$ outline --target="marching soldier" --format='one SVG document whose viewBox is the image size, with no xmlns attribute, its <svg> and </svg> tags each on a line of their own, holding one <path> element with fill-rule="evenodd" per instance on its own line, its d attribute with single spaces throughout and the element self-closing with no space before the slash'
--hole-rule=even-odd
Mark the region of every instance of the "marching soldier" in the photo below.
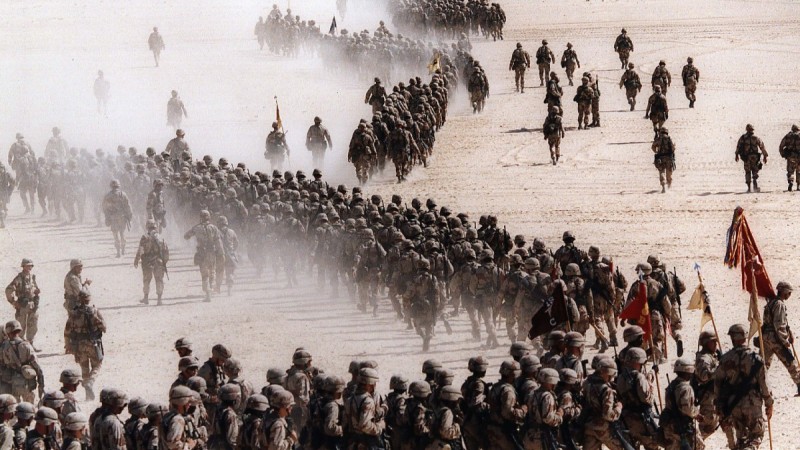
<svg viewBox="0 0 800 450">
<path fill-rule="evenodd" d="M 528 399 L 528 412 L 527 416 L 528 430 L 524 437 L 523 443 L 525 449 L 540 450 L 560 448 L 558 437 L 558 428 L 562 423 L 564 411 L 559 408 L 559 403 L 554 390 L 560 380 L 559 372 L 550 368 L 540 370 L 538 377 L 540 385 Z"/>
<path fill-rule="evenodd" d="M 209 421 L 213 424 L 215 411 L 219 405 L 218 391 L 221 386 L 225 384 L 224 364 L 232 355 L 231 351 L 223 344 L 217 344 L 212 347 L 212 355 L 200 368 L 197 375 L 206 381 L 207 397 L 203 398 L 203 404 L 209 415 Z"/>
<path fill-rule="evenodd" d="M 210 223 L 211 216 L 210 212 L 203 209 L 200 213 L 200 224 L 196 225 L 184 234 L 184 239 L 188 240 L 194 237 L 197 244 L 196 252 L 194 256 L 194 264 L 199 266 L 202 280 L 202 284 L 206 302 L 211 302 L 211 292 L 214 287 L 214 279 L 216 272 L 216 264 L 224 264 L 224 254 L 221 234 L 218 228 L 214 225 Z"/>
<path fill-rule="evenodd" d="M 36 352 L 41 351 L 33 346 L 33 342 L 38 330 L 38 310 L 40 301 L 39 294 L 41 292 L 36 281 L 36 277 L 32 272 L 34 265 L 32 259 L 24 258 L 21 263 L 21 270 L 5 289 L 5 294 L 7 300 L 15 310 L 15 318 L 20 323 L 22 328 L 21 337 L 29 342 Z"/>
<path fill-rule="evenodd" d="M 167 107 L 167 125 L 172 127 L 177 130 L 177 129 L 181 128 L 181 124 L 184 117 L 189 117 L 183 102 L 179 97 L 177 91 L 173 90 L 171 92 L 171 97 L 168 102 Z"/>
<path fill-rule="evenodd" d="M 581 67 L 576 51 L 573 49 L 573 45 L 568 42 L 567 45 L 567 49 L 563 52 L 562 56 L 561 63 L 562 68 L 565 68 L 567 77 L 569 82 L 569 86 L 573 86 L 573 77 L 575 69 Z"/>
<path fill-rule="evenodd" d="M 516 91 L 519 92 L 524 93 L 525 81 L 525 72 L 527 68 L 530 68 L 530 56 L 528 52 L 523 49 L 521 43 L 517 43 L 509 64 L 509 70 L 513 70 L 515 74 Z"/>
<path fill-rule="evenodd" d="M 474 300 L 478 323 L 483 320 L 488 336 L 486 346 L 492 348 L 496 348 L 499 344 L 493 322 L 493 304 L 496 298 L 501 276 L 501 269 L 494 263 L 494 251 L 487 249 L 481 252 L 479 259 L 479 264 L 469 275 L 468 285 L 470 294 Z"/>
<path fill-rule="evenodd" d="M 700 73 L 698 69 L 693 64 L 693 58 L 689 57 L 687 59 L 687 63 L 682 70 L 682 78 L 685 89 L 685 95 L 690 102 L 688 107 L 693 108 L 696 100 L 695 94 Z"/>
<path fill-rule="evenodd" d="M 521 441 L 519 434 L 519 426 L 523 423 L 529 407 L 521 402 L 514 387 L 514 381 L 521 373 L 520 364 L 515 361 L 503 361 L 500 368 L 500 380 L 494 384 L 488 394 L 488 401 L 490 408 L 487 424 L 485 421 L 486 432 L 491 448 L 502 450 L 513 450 L 521 447 Z"/>
<path fill-rule="evenodd" d="M 654 385 L 654 374 L 646 370 L 645 365 L 647 358 L 646 352 L 640 348 L 633 348 L 625 354 L 624 367 L 619 371 L 616 380 L 616 385 L 622 405 L 622 413 L 621 418 L 630 434 L 631 439 L 649 450 L 659 448 L 658 437 L 658 428 L 655 415 L 654 404 L 657 392 Z"/>
<path fill-rule="evenodd" d="M 584 75 L 585 77 L 589 78 L 589 83 L 593 90 L 593 93 L 591 105 L 592 122 L 591 122 L 590 126 L 595 127 L 600 127 L 600 121 L 599 98 L 601 94 L 599 87 L 599 81 L 597 76 L 593 75 L 589 72 L 585 72 Z"/>
<path fill-rule="evenodd" d="M 563 94 L 563 90 L 559 85 L 559 80 L 556 73 L 552 72 L 550 75 L 550 78 L 547 83 L 547 90 L 545 98 L 545 102 L 548 104 L 548 111 L 555 106 L 560 107 L 562 106 L 561 98 Z"/>
<path fill-rule="evenodd" d="M 104 355 L 102 336 L 106 331 L 106 324 L 101 313 L 95 306 L 90 304 L 91 300 L 91 293 L 84 288 L 79 295 L 80 304 L 71 311 L 64 330 L 65 346 L 66 353 L 73 355 L 76 363 L 80 364 L 87 401 L 94 400 L 94 394 L 93 387 L 97 374 L 102 366 Z"/>
<path fill-rule="evenodd" d="M 158 227 L 155 220 L 149 219 L 146 224 L 147 233 L 141 237 L 133 265 L 137 269 L 141 261 L 143 280 L 143 298 L 140 303 L 149 304 L 150 281 L 155 277 L 155 284 L 158 301 L 158 305 L 162 305 L 162 298 L 164 287 L 164 276 L 166 272 L 169 259 L 169 249 L 165 241 L 157 231 Z"/>
<path fill-rule="evenodd" d="M 53 436 L 55 427 L 59 422 L 58 413 L 52 409 L 47 407 L 40 407 L 35 414 L 35 424 L 34 428 L 28 431 L 24 446 L 24 450 L 54 450 L 59 447 Z"/>
<path fill-rule="evenodd" d="M 327 128 L 321 125 L 322 121 L 319 117 L 314 117 L 314 125 L 310 126 L 307 132 L 306 139 L 306 147 L 312 154 L 312 160 L 314 168 L 324 169 L 324 159 L 325 153 L 328 147 L 332 148 L 333 144 Z"/>
<path fill-rule="evenodd" d="M 616 39 L 614 45 L 614 50 L 618 53 L 623 71 L 628 63 L 630 53 L 634 51 L 634 47 L 631 39 L 628 37 L 626 29 L 623 28 L 620 35 Z"/>
<path fill-rule="evenodd" d="M 660 60 L 659 65 L 655 68 L 651 78 L 651 83 L 653 88 L 660 86 L 663 93 L 665 96 L 667 94 L 669 86 L 671 86 L 671 74 L 667 68 L 664 60 Z"/>
<path fill-rule="evenodd" d="M 272 130 L 268 135 L 266 139 L 265 149 L 265 158 L 269 160 L 271 167 L 273 171 L 279 171 L 283 170 L 283 165 L 286 157 L 290 157 L 290 149 L 286 141 L 286 136 L 282 129 L 279 128 L 278 122 L 272 122 Z"/>
<path fill-rule="evenodd" d="M 622 405 L 612 383 L 617 373 L 617 369 L 613 360 L 606 358 L 599 360 L 596 375 L 588 378 L 583 387 L 583 396 L 586 400 L 587 415 L 589 419 L 585 429 L 585 435 L 584 450 L 600 450 L 603 445 L 612 450 L 620 450 L 624 447 L 620 436 L 615 436 L 612 430 L 612 423 L 620 419 L 622 410 Z"/>
<path fill-rule="evenodd" d="M 663 345 L 666 338 L 665 333 L 665 318 L 671 317 L 672 305 L 667 295 L 659 295 L 664 287 L 661 283 L 651 277 L 653 270 L 651 263 L 644 262 L 637 265 L 637 272 L 641 272 L 643 277 L 632 284 L 627 297 L 627 304 L 634 300 L 638 294 L 639 283 L 644 283 L 646 287 L 647 300 L 650 313 L 652 330 L 652 341 L 654 346 L 651 350 L 654 356 L 654 360 L 658 365 L 666 361 L 663 355 Z"/>
<path fill-rule="evenodd" d="M 695 402 L 695 394 L 690 382 L 696 370 L 693 360 L 686 358 L 679 358 L 674 365 L 675 378 L 666 389 L 665 398 L 665 406 L 660 418 L 660 422 L 666 441 L 665 446 L 666 450 L 679 450 L 688 448 L 702 450 L 706 448 L 695 423 L 703 418 L 699 414 L 699 408 Z"/>
<path fill-rule="evenodd" d="M 422 258 L 417 261 L 417 275 L 407 288 L 404 294 L 404 301 L 411 306 L 412 321 L 417 332 L 423 339 L 423 351 L 429 351 L 430 340 L 433 336 L 436 318 L 440 308 L 440 293 L 436 276 L 430 273 L 430 262 L 426 259 Z"/>
<path fill-rule="evenodd" d="M 377 405 L 375 390 L 379 377 L 377 371 L 371 368 L 363 368 L 359 370 L 358 386 L 355 392 L 345 403 L 345 420 L 350 431 L 351 449 L 356 450 L 378 448 L 383 448 L 382 437 L 385 427 L 384 417 L 385 412 L 381 405 Z"/>
<path fill-rule="evenodd" d="M 636 103 L 636 95 L 641 92 L 642 85 L 638 74 L 634 68 L 634 63 L 629 63 L 628 68 L 621 77 L 619 85 L 621 90 L 625 86 L 627 100 L 630 106 L 630 111 L 634 111 Z"/>
<path fill-rule="evenodd" d="M 83 265 L 82 261 L 79 259 L 72 259 L 70 262 L 70 270 L 66 275 L 64 281 L 64 297 L 65 301 L 63 306 L 69 313 L 78 303 L 78 297 L 80 292 L 83 287 L 91 285 L 92 281 L 89 279 L 83 280 L 81 276 Z"/>
<path fill-rule="evenodd" d="M 349 146 L 348 155 L 348 162 L 352 162 L 355 166 L 357 178 L 362 186 L 368 181 L 371 166 L 377 154 L 375 147 L 375 142 L 373 137 L 367 130 L 366 123 L 360 121 L 357 131 L 353 133 Z"/>
<path fill-rule="evenodd" d="M 158 27 L 153 27 L 153 32 L 149 35 L 148 40 L 148 45 L 150 50 L 153 54 L 156 67 L 158 67 L 160 62 L 160 53 L 165 49 L 165 45 L 162 36 L 159 34 Z"/>
<path fill-rule="evenodd" d="M 382 86 L 380 78 L 374 78 L 374 84 L 369 88 L 366 94 L 364 103 L 372 106 L 372 114 L 380 112 L 386 100 L 386 89 Z"/>
<path fill-rule="evenodd" d="M 539 71 L 540 82 L 540 86 L 544 86 L 546 81 L 549 81 L 550 69 L 550 64 L 556 60 L 556 59 L 552 51 L 548 46 L 548 40 L 542 40 L 542 46 L 536 51 L 536 60 Z"/>
<path fill-rule="evenodd" d="M 800 367 L 792 351 L 794 339 L 793 333 L 789 327 L 786 301 L 791 297 L 793 289 L 789 283 L 781 281 L 777 285 L 776 289 L 777 293 L 776 297 L 769 299 L 764 309 L 762 335 L 766 369 L 770 367 L 773 355 L 777 356 L 778 360 L 785 366 L 797 387 L 797 396 L 800 396 Z"/>
<path fill-rule="evenodd" d="M 786 159 L 787 166 L 787 170 L 788 191 L 791 193 L 796 174 L 798 182 L 797 189 L 800 192 L 800 127 L 793 124 L 790 132 L 785 135 L 782 139 L 779 146 L 779 154 Z"/>
<path fill-rule="evenodd" d="M 463 419 L 462 413 L 459 409 L 459 402 L 463 399 L 460 391 L 455 386 L 445 386 L 440 392 L 438 406 L 433 412 L 432 422 L 430 426 L 430 432 L 432 439 L 431 445 L 436 446 L 433 448 L 445 448 L 456 449 L 463 448 L 461 426 Z"/>
<path fill-rule="evenodd" d="M 578 103 L 578 129 L 588 129 L 589 119 L 589 115 L 591 111 L 591 107 L 594 96 L 594 91 L 588 82 L 590 81 L 588 77 L 584 77 L 581 79 L 582 85 L 577 88 L 575 98 L 574 96 L 574 101 Z"/>
<path fill-rule="evenodd" d="M 0 350 L 4 368 L 10 376 L 10 393 L 20 401 L 32 403 L 34 399 L 33 389 L 38 388 L 40 398 L 44 395 L 43 374 L 35 355 L 35 351 L 31 344 L 22 338 L 22 327 L 18 321 L 12 320 L 5 324 L 4 329 L 7 339 Z"/>
<path fill-rule="evenodd" d="M 185 139 L 185 132 L 181 129 L 176 129 L 176 137 L 171 139 L 168 143 L 164 151 L 164 153 L 168 154 L 174 172 L 180 172 L 184 157 L 187 152 L 191 158 L 191 151 L 189 145 Z"/>
<path fill-rule="evenodd" d="M 703 441 L 712 435 L 719 426 L 719 416 L 715 404 L 716 400 L 714 389 L 714 374 L 719 366 L 719 360 L 721 353 L 718 349 L 719 344 L 715 333 L 708 331 L 702 331 L 699 336 L 698 343 L 700 350 L 696 353 L 694 378 L 692 384 L 695 390 L 694 394 L 699 406 L 698 426 Z M 729 447 L 734 447 L 735 443 L 730 435 L 729 440 Z"/>
<path fill-rule="evenodd" d="M 126 229 L 130 229 L 130 224 L 132 217 L 132 212 L 129 200 L 126 194 L 120 190 L 120 182 L 116 180 L 111 180 L 110 185 L 111 191 L 106 194 L 102 203 L 102 207 L 105 217 L 105 224 L 110 227 L 113 235 L 118 258 L 125 254 L 125 249 L 126 245 L 125 234 Z"/>
<path fill-rule="evenodd" d="M 146 216 L 148 220 L 154 220 L 157 226 L 157 231 L 160 233 L 166 225 L 166 211 L 165 202 L 163 194 L 164 181 L 160 179 L 156 179 L 153 184 L 153 190 L 148 194 L 146 202 Z"/>
<path fill-rule="evenodd" d="M 468 450 L 472 450 L 480 448 L 488 448 L 488 444 L 483 421 L 489 409 L 486 396 L 487 390 L 487 384 L 483 379 L 489 364 L 487 359 L 482 356 L 469 358 L 468 369 L 471 374 L 460 387 L 464 400 L 464 411 L 465 417 L 462 426 L 463 437 Z"/>
<path fill-rule="evenodd" d="M 668 118 L 669 110 L 666 97 L 662 92 L 661 86 L 654 86 L 654 93 L 649 97 L 645 115 L 645 119 L 650 119 L 653 124 L 653 129 L 656 136 L 657 135 L 659 127 L 660 129 Z"/>
<path fill-rule="evenodd" d="M 651 147 L 654 154 L 654 164 L 658 171 L 660 183 L 662 188 L 661 192 L 665 193 L 667 187 L 671 189 L 672 177 L 673 170 L 675 169 L 675 147 L 669 134 L 668 129 L 662 126 L 658 132 L 658 134 Z"/>
<path fill-rule="evenodd" d="M 239 240 L 235 231 L 229 227 L 227 216 L 219 216 L 217 222 L 222 244 L 224 260 L 216 265 L 216 281 L 215 292 L 220 292 L 224 274 L 228 295 L 230 296 L 233 288 L 235 271 L 239 262 L 238 253 Z"/>
<path fill-rule="evenodd" d="M 767 164 L 768 155 L 765 146 L 760 138 L 754 135 L 754 127 L 750 124 L 746 124 L 746 133 L 741 136 L 737 143 L 735 161 L 737 162 L 741 159 L 743 162 L 746 183 L 748 187 L 747 192 L 751 192 L 751 180 L 754 192 L 760 192 L 757 181 L 759 176 L 759 172 L 764 164 Z M 761 160 L 763 154 L 763 164 Z"/>
</svg>

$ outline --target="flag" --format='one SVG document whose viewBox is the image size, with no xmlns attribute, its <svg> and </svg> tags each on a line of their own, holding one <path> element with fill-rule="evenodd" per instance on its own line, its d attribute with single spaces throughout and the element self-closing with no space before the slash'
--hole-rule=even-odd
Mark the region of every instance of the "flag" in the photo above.
<svg viewBox="0 0 800 450">
<path fill-rule="evenodd" d="M 557 281 L 552 296 L 546 300 L 542 306 L 534 315 L 531 320 L 531 328 L 527 336 L 532 340 L 538 336 L 548 333 L 553 330 L 559 325 L 567 322 L 568 318 L 566 302 L 564 295 L 563 284 Z"/>
<path fill-rule="evenodd" d="M 437 52 L 435 52 L 430 64 L 429 63 L 427 67 L 429 71 L 429 75 L 434 73 L 441 68 L 440 65 L 440 61 L 441 55 Z"/>
<path fill-rule="evenodd" d="M 331 35 L 335 35 L 338 28 L 336 20 L 334 15 L 330 26 L 329 33 Z"/>
<path fill-rule="evenodd" d="M 700 324 L 700 331 L 702 331 L 704 327 L 712 318 L 711 308 L 708 302 L 708 295 L 702 282 L 698 284 L 689 302 L 688 310 L 700 310 L 702 313 Z"/>
<path fill-rule="evenodd" d="M 638 291 L 636 297 L 620 312 L 619 319 L 635 320 L 637 326 L 640 326 L 644 332 L 644 338 L 646 342 L 652 334 L 652 328 L 649 307 L 647 299 L 647 286 L 641 273 L 638 285 Z"/>
<path fill-rule="evenodd" d="M 278 125 L 278 128 L 282 134 L 284 131 L 281 118 L 279 106 L 277 99 L 277 97 L 275 97 L 276 107 L 276 121 Z"/>
<path fill-rule="evenodd" d="M 762 326 L 762 321 L 758 303 L 758 296 L 754 293 L 751 292 L 750 304 L 748 314 L 748 320 L 750 324 L 750 327 L 748 339 L 750 339 L 758 333 L 759 333 Z"/>
<path fill-rule="evenodd" d="M 776 295 L 763 263 L 761 255 L 743 211 L 742 207 L 736 207 L 731 225 L 727 233 L 726 244 L 726 251 L 724 262 L 729 268 L 740 267 L 742 274 L 742 288 L 752 294 L 755 290 L 757 296 L 773 299 Z M 751 264 L 755 265 L 751 271 Z"/>
</svg>

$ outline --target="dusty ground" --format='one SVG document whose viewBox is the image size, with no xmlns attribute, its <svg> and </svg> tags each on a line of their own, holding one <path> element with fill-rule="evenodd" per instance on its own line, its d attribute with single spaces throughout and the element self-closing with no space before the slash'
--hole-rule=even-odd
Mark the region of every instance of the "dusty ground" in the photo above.
<svg viewBox="0 0 800 450">
<path fill-rule="evenodd" d="M 484 114 L 475 117 L 462 105 L 452 108 L 447 125 L 437 137 L 436 156 L 429 169 L 415 171 L 412 182 L 397 186 L 389 179 L 374 182 L 367 190 L 435 200 L 475 217 L 492 211 L 515 233 L 543 237 L 555 250 L 565 229 L 574 230 L 580 246 L 598 245 L 604 254 L 612 255 L 630 280 L 637 262 L 656 252 L 685 279 L 690 292 L 695 285 L 694 262 L 701 264 L 721 332 L 746 319 L 747 297 L 740 289 L 738 274 L 723 267 L 724 235 L 735 206 L 744 206 L 774 283 L 783 279 L 796 284 L 797 194 L 786 193 L 784 165 L 776 146 L 793 121 L 799 94 L 792 75 L 800 70 L 795 43 L 799 26 L 793 2 L 702 1 L 573 1 L 553 2 L 508 0 L 503 3 L 509 18 L 504 42 L 475 41 L 474 53 L 488 72 L 493 91 Z M 344 163 L 345 144 L 358 118 L 370 112 L 363 104 L 364 82 L 336 78 L 313 61 L 289 61 L 259 52 L 250 35 L 255 18 L 267 11 L 257 6 L 220 7 L 217 2 L 201 1 L 191 8 L 152 2 L 6 2 L 0 6 L 0 83 L 5 99 L 0 105 L 0 133 L 8 146 L 17 130 L 26 133 L 35 150 L 42 151 L 52 125 L 60 125 L 71 145 L 112 150 L 117 144 L 162 147 L 172 134 L 163 119 L 170 88 L 179 90 L 190 112 L 184 128 L 196 155 L 235 156 L 260 168 L 266 128 L 273 117 L 273 95 L 279 96 L 296 168 L 311 169 L 300 137 L 314 115 L 320 115 L 330 127 L 337 147 L 329 160 L 328 177 L 353 184 L 352 169 Z M 344 375 L 350 358 L 375 359 L 381 364 L 383 390 L 394 371 L 415 377 L 423 359 L 437 357 L 464 377 L 466 359 L 482 350 L 469 340 L 465 318 L 457 319 L 452 337 L 440 330 L 430 354 L 419 353 L 420 339 L 394 321 L 385 303 L 377 320 L 356 313 L 350 300 L 328 298 L 312 286 L 286 291 L 283 278 L 259 280 L 244 266 L 235 296 L 201 304 L 198 273 L 191 265 L 191 248 L 180 239 L 181 229 L 168 234 L 174 254 L 164 307 L 140 307 L 140 276 L 129 257 L 115 260 L 109 232 L 85 226 L 68 226 L 22 216 L 17 198 L 12 208 L 9 228 L 0 232 L 1 279 L 11 279 L 22 255 L 35 258 L 44 300 L 38 343 L 49 387 L 61 369 L 73 364 L 63 353 L 61 283 L 71 257 L 82 257 L 110 331 L 105 339 L 108 356 L 98 385 L 122 387 L 132 395 L 163 401 L 177 368 L 171 343 L 180 336 L 190 336 L 202 360 L 215 342 L 224 342 L 244 361 L 246 377 L 260 385 L 269 366 L 288 367 L 293 348 L 304 345 L 326 371 Z M 532 88 L 523 95 L 513 93 L 513 74 L 505 70 L 515 43 L 521 41 L 532 55 L 544 37 L 558 55 L 572 41 L 585 68 L 601 76 L 603 128 L 577 132 L 577 108 L 566 100 L 567 135 L 562 145 L 562 163 L 553 168 L 539 130 L 544 119 L 543 89 Z M 630 112 L 617 84 L 622 73 L 612 46 L 621 26 L 626 27 L 637 48 L 632 55 L 645 85 L 658 60 L 664 59 L 673 75 L 668 126 L 678 148 L 674 190 L 661 196 L 652 162 L 650 122 L 642 118 L 649 88 L 643 89 L 636 112 Z M 745 195 L 742 168 L 733 160 L 735 143 L 749 121 L 773 155 L 762 172 L 762 194 Z M 780 364 L 768 376 L 777 400 L 773 425 L 776 448 L 796 448 L 790 428 L 798 416 L 793 385 Z M 97 69 L 103 69 L 113 86 L 110 119 L 97 118 L 90 88 Z M 693 56 L 701 74 L 696 109 L 689 110 L 680 85 L 680 70 L 687 56 Z M 152 25 L 159 25 L 167 43 L 161 68 L 154 70 L 145 42 Z M 295 11 L 327 26 L 333 13 L 333 1 L 294 4 Z M 373 15 L 368 4 L 339 25 L 374 28 L 383 14 Z M 699 314 L 684 311 L 686 342 L 696 339 Z M 503 358 L 504 350 L 487 352 L 495 368 Z M 528 86 L 539 84 L 535 71 L 528 72 Z M 713 436 L 710 447 L 723 446 L 722 436 Z M 571 99 L 575 88 L 565 87 L 565 99 Z"/>
</svg>

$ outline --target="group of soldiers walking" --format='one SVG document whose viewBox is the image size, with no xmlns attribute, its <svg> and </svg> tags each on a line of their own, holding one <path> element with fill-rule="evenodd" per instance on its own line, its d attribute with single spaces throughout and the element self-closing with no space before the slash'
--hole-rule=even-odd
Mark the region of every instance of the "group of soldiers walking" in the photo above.
<svg viewBox="0 0 800 450">
<path fill-rule="evenodd" d="M 469 35 L 480 35 L 494 40 L 503 39 L 503 28 L 506 21 L 506 15 L 499 3 L 490 3 L 486 0 L 467 0 L 466 2 L 457 0 L 390 0 L 389 9 L 393 15 L 392 22 L 397 28 L 406 33 L 445 39 Z"/>
</svg>

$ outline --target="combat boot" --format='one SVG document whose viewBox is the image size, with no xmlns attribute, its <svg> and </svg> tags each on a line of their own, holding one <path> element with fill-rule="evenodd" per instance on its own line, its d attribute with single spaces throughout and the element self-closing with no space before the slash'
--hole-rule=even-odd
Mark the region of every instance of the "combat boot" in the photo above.
<svg viewBox="0 0 800 450">
<path fill-rule="evenodd" d="M 788 185 L 788 190 L 786 191 L 791 192 L 792 192 L 793 188 L 793 183 L 790 182 Z M 800 190 L 800 187 L 797 188 Z"/>
<path fill-rule="evenodd" d="M 800 397 L 800 384 L 798 384 L 797 387 L 797 394 L 795 394 L 795 397 Z"/>
<path fill-rule="evenodd" d="M 142 300 L 140 300 L 140 303 L 146 305 L 150 304 L 149 303 L 148 294 L 144 294 L 144 296 Z"/>
<path fill-rule="evenodd" d="M 204 302 L 211 302 L 211 295 L 210 291 L 206 291 L 205 294 Z"/>
<path fill-rule="evenodd" d="M 677 355 L 679 358 L 683 356 L 684 350 L 683 342 L 681 339 L 677 339 L 676 342 Z"/>
<path fill-rule="evenodd" d="M 157 301 L 157 305 L 160 306 L 162 305 L 162 295 L 160 294 L 159 293 Z"/>
<path fill-rule="evenodd" d="M 598 118 L 595 122 L 595 126 L 598 127 L 602 126 L 600 124 L 600 119 Z"/>
<path fill-rule="evenodd" d="M 690 108 L 694 108 L 694 104 L 695 102 L 694 100 L 690 100 L 689 108 L 690 106 Z"/>
<path fill-rule="evenodd" d="M 748 182 L 747 185 L 747 193 L 750 193 L 751 191 L 751 183 Z"/>
<path fill-rule="evenodd" d="M 756 180 L 753 180 L 753 190 L 758 193 L 759 192 L 761 192 L 760 188 L 759 188 Z"/>
<path fill-rule="evenodd" d="M 662 194 L 666 192 L 666 188 L 665 185 L 662 184 L 662 188 L 661 192 Z"/>
<path fill-rule="evenodd" d="M 428 337 L 423 337 L 423 352 L 425 352 L 429 351 L 430 339 L 432 338 Z"/>
</svg>

